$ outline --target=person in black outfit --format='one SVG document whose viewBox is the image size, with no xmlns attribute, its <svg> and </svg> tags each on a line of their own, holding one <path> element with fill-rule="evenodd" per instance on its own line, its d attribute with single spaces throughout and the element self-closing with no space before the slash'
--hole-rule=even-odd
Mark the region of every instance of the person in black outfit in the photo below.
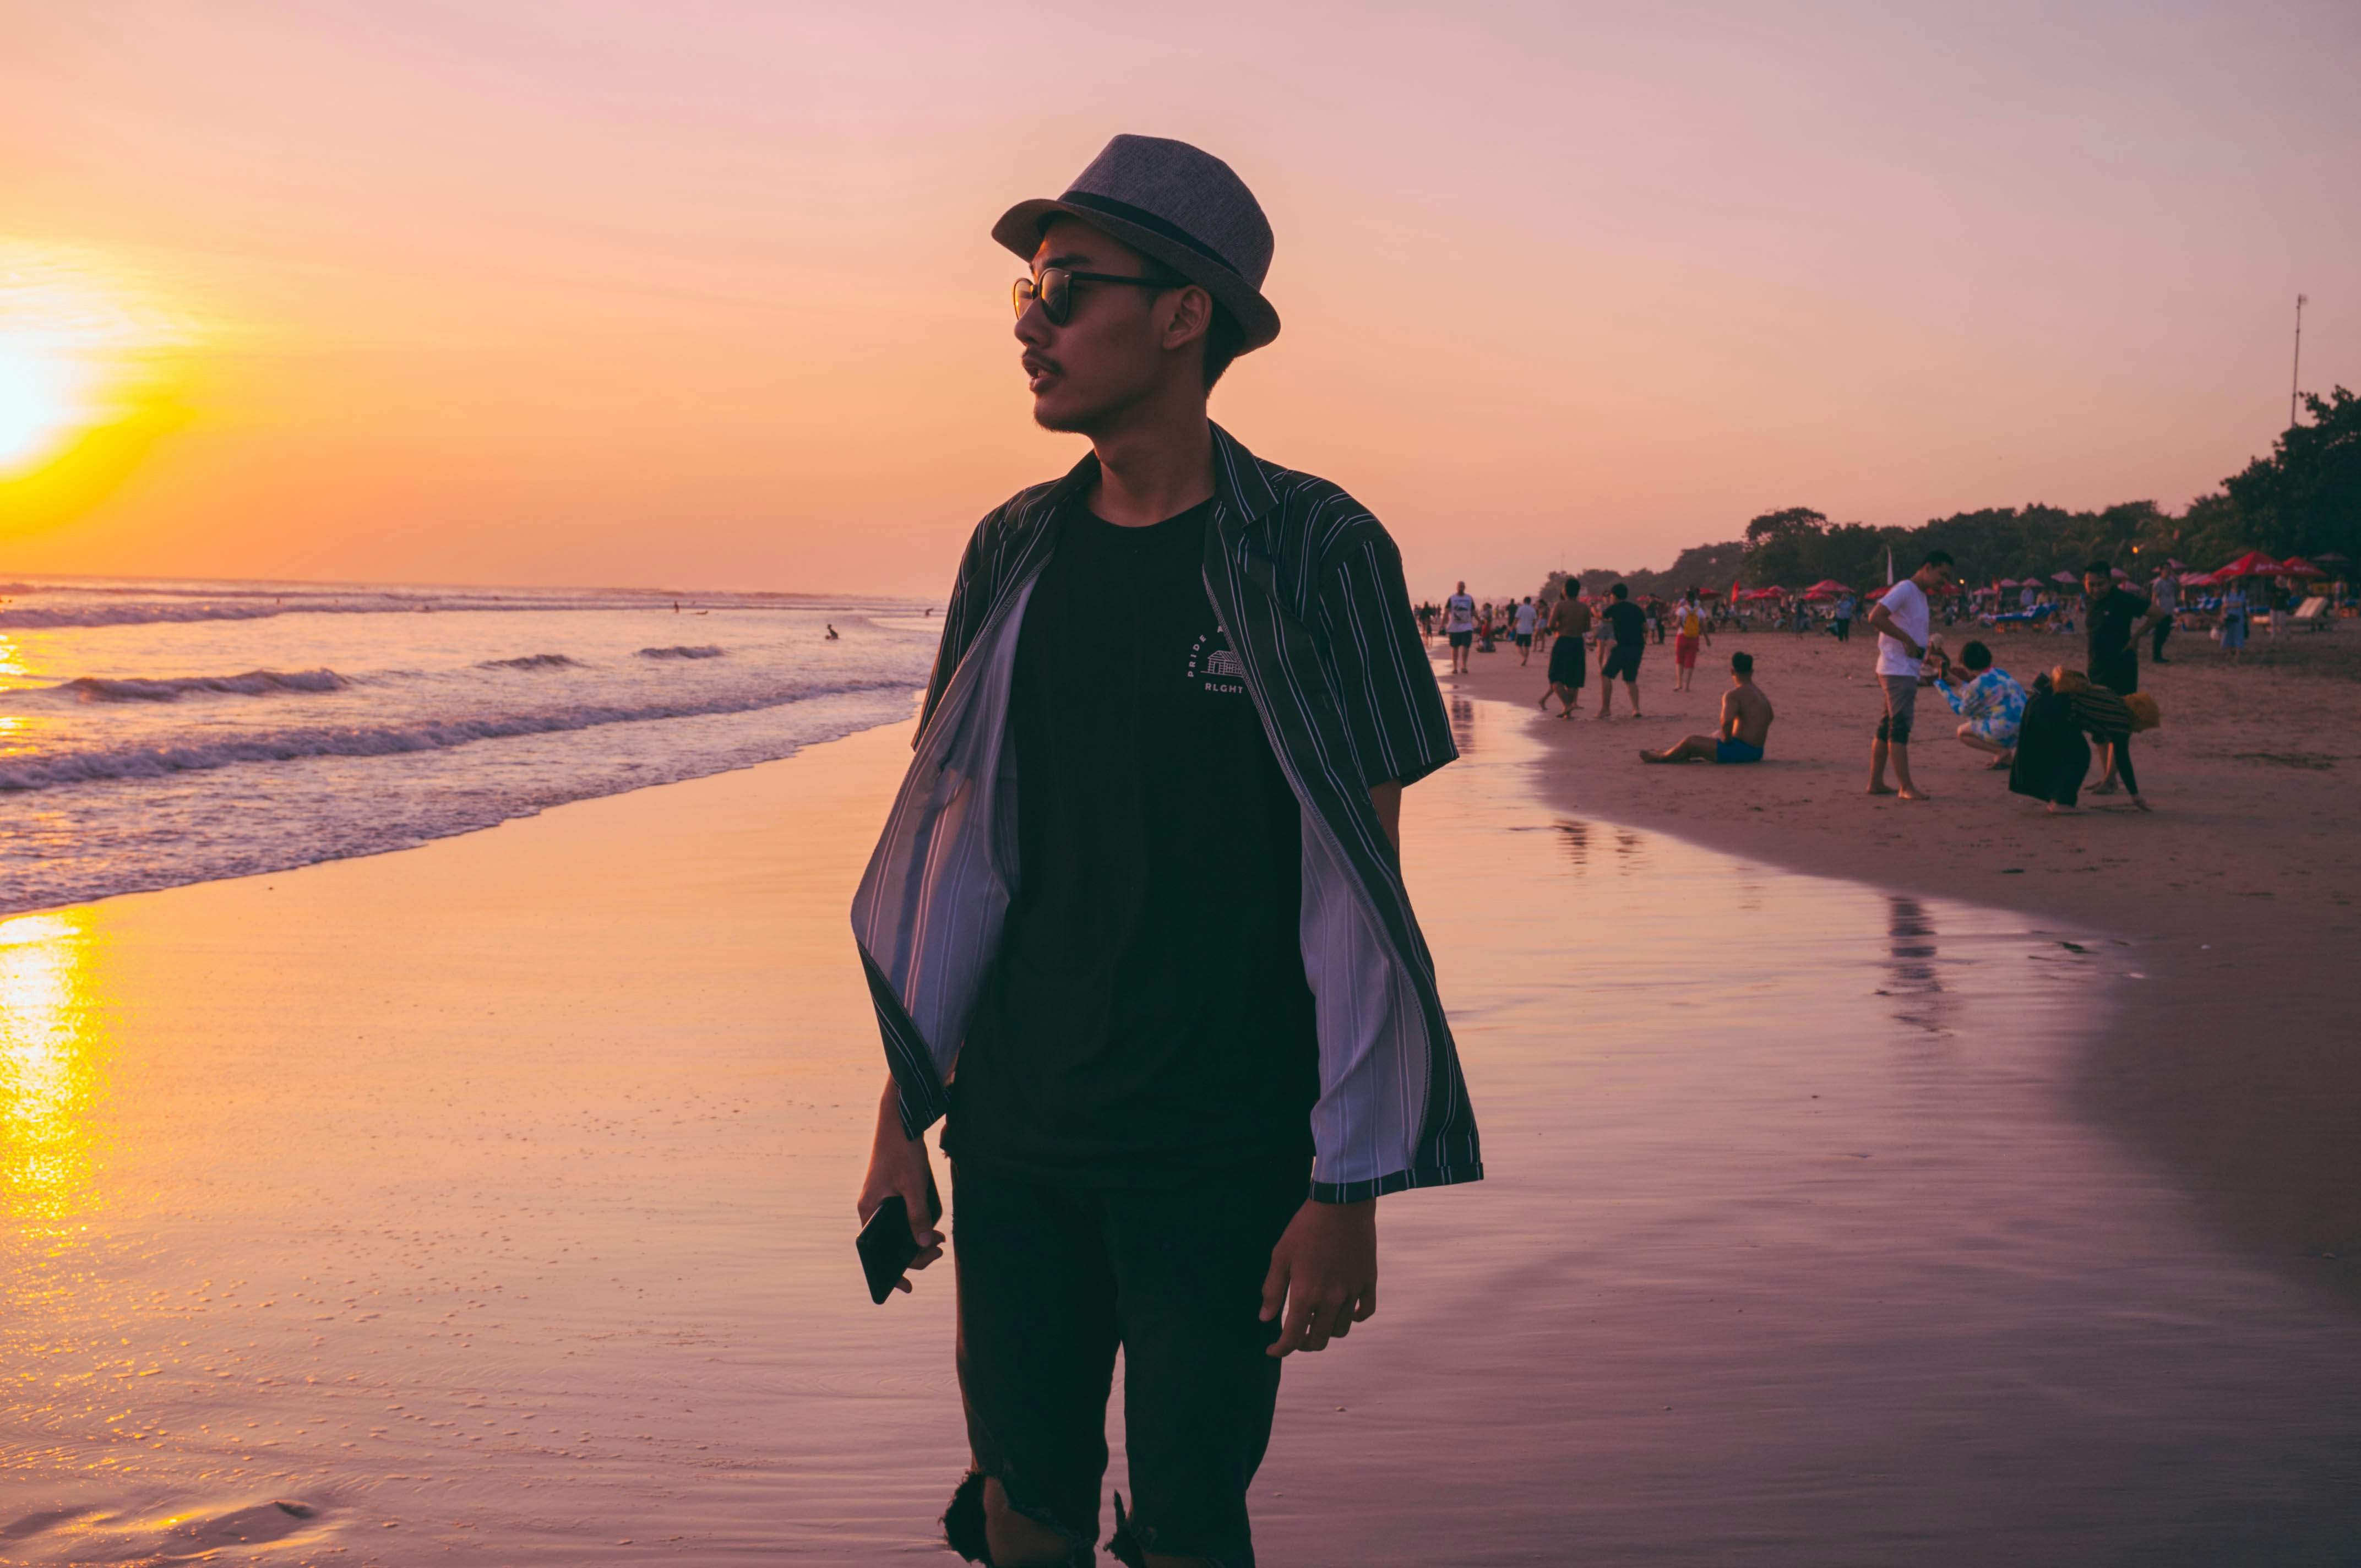
<svg viewBox="0 0 2361 1568">
<path fill-rule="evenodd" d="M 2149 809 L 2140 792 L 2128 745 L 2135 718 L 2121 696 L 2079 672 L 2062 666 L 2036 678 L 2030 692 L 2009 777 L 2010 791 L 2048 802 L 2051 813 L 2073 810 L 2091 760 L 2091 740 L 2115 752 L 2131 806 L 2143 812 Z"/>
<path fill-rule="evenodd" d="M 1227 165 L 1181 142 L 1119 136 L 1061 197 L 1012 207 L 993 237 L 1028 263 L 1011 292 L 1036 422 L 1092 444 L 1066 478 L 1022 491 L 978 525 L 960 570 L 912 765 L 852 911 L 890 1067 L 857 1208 L 863 1222 L 900 1197 L 922 1270 L 945 1255 L 925 1127 L 941 1115 L 956 1231 L 957 1365 L 972 1463 L 941 1521 L 952 1550 L 993 1568 L 1083 1568 L 1096 1561 L 1112 1377 L 1120 1354 L 1132 1513 L 1117 1492 L 1110 1552 L 1131 1568 L 1254 1568 L 1247 1492 L 1270 1439 L 1282 1357 L 1326 1349 L 1376 1312 L 1378 1199 L 1405 1189 L 1481 1179 L 1480 1153 L 1446 1018 L 1399 872 L 1401 790 L 1456 755 L 1389 535 L 1338 486 L 1259 460 L 1208 419 L 1207 394 L 1235 357 L 1277 336 L 1277 314 L 1259 292 L 1272 243 L 1260 206 Z M 1425 1090 L 1423 1107 L 1404 1115 L 1404 1084 Z"/>
<path fill-rule="evenodd" d="M 2045 673 L 2036 677 L 2028 695 L 2008 783 L 2009 791 L 2044 801 L 2052 813 L 2074 810 L 2091 760 L 2090 746 L 2075 718 L 2070 700 L 2056 690 L 2053 676 Z"/>
<path fill-rule="evenodd" d="M 2164 618 L 2147 598 L 2115 585 L 2110 562 L 2099 559 L 2087 565 L 2084 575 L 2089 680 L 2111 690 L 2120 698 L 2139 690 L 2137 643 L 2152 626 Z M 2127 730 L 2119 740 L 2101 740 L 2103 776 L 2092 794 L 2111 795 L 2118 790 L 2117 775 L 2128 758 L 2129 736 Z M 2138 793 L 2135 784 L 2130 790 L 2136 800 Z"/>
<path fill-rule="evenodd" d="M 1612 633 L 1611 646 L 1602 664 L 1601 705 L 1598 717 L 1602 719 L 1609 718 L 1615 680 L 1621 678 L 1630 695 L 1632 718 L 1642 718 L 1637 677 L 1651 623 L 1646 610 L 1631 601 L 1627 586 L 1617 582 L 1610 590 L 1610 601 L 1604 613 Z"/>
</svg>

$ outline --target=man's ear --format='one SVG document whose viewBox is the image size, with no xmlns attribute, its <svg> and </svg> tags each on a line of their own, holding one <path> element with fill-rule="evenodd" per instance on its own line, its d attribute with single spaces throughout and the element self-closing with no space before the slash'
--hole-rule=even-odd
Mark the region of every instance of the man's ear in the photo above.
<svg viewBox="0 0 2361 1568">
<path fill-rule="evenodd" d="M 1208 292 L 1201 287 L 1191 285 L 1176 291 L 1168 309 L 1161 341 L 1162 347 L 1168 351 L 1177 350 L 1202 338 L 1210 328 L 1213 312 L 1213 302 Z"/>
</svg>

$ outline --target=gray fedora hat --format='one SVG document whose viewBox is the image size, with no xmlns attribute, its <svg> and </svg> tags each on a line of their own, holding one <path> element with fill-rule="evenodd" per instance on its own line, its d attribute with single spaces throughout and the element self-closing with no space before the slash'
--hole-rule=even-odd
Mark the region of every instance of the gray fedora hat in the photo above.
<svg viewBox="0 0 2361 1568">
<path fill-rule="evenodd" d="M 1259 291 L 1273 253 L 1273 234 L 1254 195 L 1226 163 L 1185 142 L 1117 134 L 1060 198 L 1026 201 L 1009 209 L 991 230 L 994 239 L 1029 262 L 1049 220 L 1064 214 L 1094 226 L 1203 288 L 1241 324 L 1246 351 L 1270 343 L 1279 333 L 1279 315 Z"/>
</svg>

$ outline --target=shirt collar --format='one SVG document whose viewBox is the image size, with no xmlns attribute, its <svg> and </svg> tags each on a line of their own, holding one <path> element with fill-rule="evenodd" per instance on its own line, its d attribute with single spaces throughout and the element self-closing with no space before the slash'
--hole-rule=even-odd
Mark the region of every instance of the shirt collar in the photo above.
<svg viewBox="0 0 2361 1568">
<path fill-rule="evenodd" d="M 1212 427 L 1216 498 L 1223 503 L 1222 509 L 1242 522 L 1253 522 L 1277 508 L 1279 501 L 1259 462 L 1250 451 L 1215 422 Z"/>
</svg>

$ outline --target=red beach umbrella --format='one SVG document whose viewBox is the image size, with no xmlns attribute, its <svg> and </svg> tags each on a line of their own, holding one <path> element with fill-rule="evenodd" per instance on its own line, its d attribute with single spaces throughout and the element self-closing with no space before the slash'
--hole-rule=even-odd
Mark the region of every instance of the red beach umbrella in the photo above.
<svg viewBox="0 0 2361 1568">
<path fill-rule="evenodd" d="M 1806 598 L 1839 596 L 1850 591 L 1848 586 L 1831 579 L 1824 579 L 1803 591 Z"/>
<path fill-rule="evenodd" d="M 2249 553 L 2219 569 L 2213 575 L 2216 581 L 2225 581 L 2235 577 L 2256 576 L 2269 576 L 2281 575 L 2280 564 L 2267 554 L 2258 551 Z"/>
<path fill-rule="evenodd" d="M 2291 556 L 2280 563 L 2281 575 L 2292 577 L 2324 577 L 2330 575 L 2319 566 L 2299 556 Z"/>
<path fill-rule="evenodd" d="M 2054 583 L 2064 585 L 2072 585 L 2080 582 L 2081 578 L 2074 573 L 2060 571 L 2053 575 L 2050 580 Z"/>
</svg>

